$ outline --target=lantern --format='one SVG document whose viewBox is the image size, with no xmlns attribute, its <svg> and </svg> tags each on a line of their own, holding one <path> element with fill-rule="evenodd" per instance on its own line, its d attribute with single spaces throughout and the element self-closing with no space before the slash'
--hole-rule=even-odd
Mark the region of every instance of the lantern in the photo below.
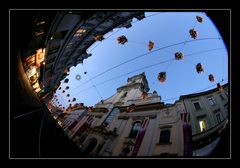
<svg viewBox="0 0 240 168">
<path fill-rule="evenodd" d="M 104 39 L 103 35 L 97 35 L 94 37 L 95 41 L 102 41 Z"/>
<path fill-rule="evenodd" d="M 67 77 L 64 81 L 64 83 L 68 83 L 69 81 L 69 79 Z"/>
<path fill-rule="evenodd" d="M 94 110 L 92 106 L 88 107 L 88 112 L 93 112 Z"/>
<path fill-rule="evenodd" d="M 67 74 L 69 72 L 69 68 L 65 68 L 64 70 L 64 74 Z"/>
<path fill-rule="evenodd" d="M 194 39 L 198 38 L 197 37 L 197 31 L 193 30 L 195 29 L 190 29 L 189 34 L 190 32 L 190 36 Z"/>
<path fill-rule="evenodd" d="M 184 54 L 180 52 L 176 52 L 175 55 L 175 59 L 178 60 L 182 60 L 184 55 L 182 55 Z"/>
<path fill-rule="evenodd" d="M 220 83 L 217 83 L 217 86 L 218 90 L 222 92 L 223 90 L 223 89 Z"/>
<path fill-rule="evenodd" d="M 87 74 L 86 70 L 84 73 L 85 74 Z"/>
<path fill-rule="evenodd" d="M 73 102 L 76 101 L 76 98 L 73 98 L 72 102 L 73 100 Z"/>
<path fill-rule="evenodd" d="M 63 90 L 62 93 L 65 93 L 65 90 Z"/>
<path fill-rule="evenodd" d="M 209 78 L 210 82 L 214 82 L 215 80 L 214 81 L 214 77 L 211 73 L 209 76 Z"/>
<path fill-rule="evenodd" d="M 123 35 L 117 38 L 118 43 L 123 44 L 124 44 L 128 41 L 126 37 Z"/>
<path fill-rule="evenodd" d="M 69 95 L 71 94 L 67 94 L 67 97 L 71 96 Z"/>
<path fill-rule="evenodd" d="M 204 70 L 202 65 L 200 64 L 202 63 L 198 63 L 196 66 L 197 73 L 203 72 Z"/>
<path fill-rule="evenodd" d="M 196 16 L 197 21 L 201 23 L 203 22 L 203 18 L 199 16 Z"/>
<path fill-rule="evenodd" d="M 59 90 L 61 90 L 61 87 L 59 87 Z"/>
<path fill-rule="evenodd" d="M 158 76 L 158 80 L 161 82 L 165 82 L 166 78 L 166 72 L 160 72 Z"/>
<path fill-rule="evenodd" d="M 149 41 L 148 48 L 149 52 L 150 51 L 154 48 L 154 43 L 151 41 Z"/>
<path fill-rule="evenodd" d="M 80 108 L 84 107 L 84 103 L 79 103 Z"/>
<path fill-rule="evenodd" d="M 69 86 L 68 86 L 64 89 L 68 90 L 69 88 Z"/>
</svg>

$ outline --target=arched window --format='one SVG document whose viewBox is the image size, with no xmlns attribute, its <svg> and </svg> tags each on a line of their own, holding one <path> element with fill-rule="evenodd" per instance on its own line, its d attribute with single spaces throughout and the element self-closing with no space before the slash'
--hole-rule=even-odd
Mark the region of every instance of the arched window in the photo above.
<svg viewBox="0 0 240 168">
<path fill-rule="evenodd" d="M 108 125 L 111 124 L 116 115 L 119 113 L 119 109 L 117 108 L 113 108 L 112 110 L 107 117 L 103 123 Z"/>
<path fill-rule="evenodd" d="M 85 140 L 87 136 L 85 135 L 83 135 L 78 141 L 81 145 Z"/>
<path fill-rule="evenodd" d="M 141 122 L 140 121 L 136 121 L 135 123 L 134 121 L 133 127 L 132 125 L 131 131 L 129 135 L 129 138 L 136 138 L 137 135 L 141 127 Z"/>
<path fill-rule="evenodd" d="M 83 153 L 85 155 L 89 155 L 93 150 L 96 146 L 97 144 L 97 139 L 95 138 L 91 138 L 89 141 L 88 145 L 85 149 Z"/>
</svg>

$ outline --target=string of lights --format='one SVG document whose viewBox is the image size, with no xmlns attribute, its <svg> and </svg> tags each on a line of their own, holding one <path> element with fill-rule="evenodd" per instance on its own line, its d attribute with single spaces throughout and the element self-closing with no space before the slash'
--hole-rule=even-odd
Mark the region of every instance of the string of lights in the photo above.
<svg viewBox="0 0 240 168">
<path fill-rule="evenodd" d="M 96 86 L 98 86 L 111 81 L 122 77 L 130 74 L 133 73 L 146 69 L 151 68 L 155 66 L 163 64 L 167 62 L 170 62 L 176 60 L 173 58 L 171 59 L 170 59 L 157 63 L 146 66 L 132 71 L 122 74 L 112 78 L 96 84 Z M 196 55 L 208 52 L 224 49 L 225 48 L 214 48 L 216 49 L 212 49 L 200 51 L 193 53 L 192 53 L 185 55 L 187 57 Z M 85 89 L 79 91 L 73 94 L 74 95 L 75 95 L 82 92 L 92 88 L 94 87 L 92 86 L 90 87 L 89 87 Z"/>
<path fill-rule="evenodd" d="M 123 27 L 121 28 L 120 28 L 108 36 L 104 38 L 106 39 L 104 40 L 109 39 L 110 39 L 111 36 L 124 29 L 124 27 Z M 162 13 L 156 13 L 145 17 L 145 20 L 147 18 L 161 14 L 164 14 Z M 90 50 L 88 51 L 91 52 L 102 43 L 99 43 Z M 142 20 L 136 20 L 131 23 L 132 24 L 133 24 Z M 165 11 L 164 13 L 166 13 Z"/>
<path fill-rule="evenodd" d="M 72 91 L 78 88 L 78 87 L 90 82 L 92 79 L 96 79 L 97 77 L 101 76 L 106 73 L 109 72 L 114 69 L 119 67 L 132 61 L 147 55 L 164 49 L 179 45 L 184 43 L 186 41 L 181 41 L 183 42 L 180 42 L 169 45 L 162 47 L 159 48 L 143 54 L 137 56 L 125 61 L 110 68 L 109 68 L 106 70 L 94 76 L 88 80 L 76 87 L 72 89 Z M 185 43 L 197 42 L 197 41 L 214 40 L 221 40 L 218 38 L 203 38 L 201 39 L 190 40 Z"/>
</svg>

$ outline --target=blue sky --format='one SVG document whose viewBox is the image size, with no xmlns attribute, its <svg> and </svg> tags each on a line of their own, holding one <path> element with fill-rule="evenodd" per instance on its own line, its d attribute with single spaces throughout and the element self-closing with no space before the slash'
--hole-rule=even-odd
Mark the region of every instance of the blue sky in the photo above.
<svg viewBox="0 0 240 168">
<path fill-rule="evenodd" d="M 93 54 L 92 56 L 84 60 L 83 64 L 80 64 L 70 69 L 69 84 L 62 83 L 61 87 L 69 86 L 71 88 L 63 94 L 61 90 L 56 93 L 60 102 L 63 106 L 67 107 L 69 103 L 68 99 L 76 98 L 78 102 L 82 102 L 86 105 L 94 105 L 102 99 L 106 99 L 115 93 L 117 88 L 127 83 L 127 78 L 143 72 L 145 72 L 150 88 L 150 92 L 157 91 L 165 103 L 173 103 L 179 96 L 198 92 L 208 90 L 216 87 L 217 82 L 224 84 L 228 82 L 228 54 L 224 43 L 217 29 L 211 20 L 202 12 L 147 12 L 144 19 L 140 21 L 133 19 L 133 23 L 131 28 L 118 28 L 104 35 L 105 39 L 101 42 L 96 42 L 86 51 Z M 95 76 L 119 64 L 143 54 L 147 54 L 111 70 L 95 78 Z M 167 78 L 164 83 L 160 83 L 157 79 L 158 73 L 166 70 Z M 197 39 L 204 39 L 202 40 L 194 40 L 189 35 L 189 29 L 194 28 L 198 33 Z M 123 45 L 117 43 L 117 37 L 124 35 L 128 38 L 128 42 Z M 183 60 L 174 60 L 174 53 L 180 51 L 185 55 Z M 198 74 L 195 69 L 196 63 L 201 63 L 204 68 L 204 73 Z M 147 45 L 149 40 L 153 41 L 155 45 L 152 53 L 148 51 Z M 136 70 L 154 64 L 166 61 L 168 62 L 137 71 Z M 207 78 L 210 73 L 215 76 L 215 82 L 211 83 Z M 196 22 L 196 15 L 203 16 L 203 23 Z M 168 47 L 173 44 L 193 40 L 192 42 Z M 99 85 L 101 83 L 117 76 L 121 77 Z M 75 77 L 77 74 L 81 75 L 81 80 L 76 80 Z M 154 51 L 154 50 L 162 47 L 167 48 Z M 70 97 L 65 96 L 69 93 Z M 83 73 L 87 70 L 87 74 Z M 123 76 L 120 75 L 130 73 Z"/>
</svg>

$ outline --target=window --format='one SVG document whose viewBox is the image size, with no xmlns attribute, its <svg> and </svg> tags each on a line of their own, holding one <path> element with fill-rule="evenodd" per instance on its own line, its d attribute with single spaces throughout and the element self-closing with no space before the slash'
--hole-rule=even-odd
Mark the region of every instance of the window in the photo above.
<svg viewBox="0 0 240 168">
<path fill-rule="evenodd" d="M 228 97 L 228 92 L 226 91 L 225 92 L 225 93 Z"/>
<path fill-rule="evenodd" d="M 137 135 L 141 127 L 141 122 L 140 121 L 136 121 L 136 123 L 135 121 L 132 127 L 131 131 L 129 135 L 129 138 L 136 138 Z"/>
<path fill-rule="evenodd" d="M 107 126 L 109 123 L 110 125 L 116 115 L 118 114 L 119 110 L 118 108 L 114 108 L 107 117 L 104 123 L 107 123 Z"/>
<path fill-rule="evenodd" d="M 170 143 L 170 130 L 162 130 L 160 134 L 159 144 L 166 144 Z"/>
<path fill-rule="evenodd" d="M 196 111 L 201 110 L 200 104 L 198 102 L 194 102 L 196 103 L 193 103 L 196 110 Z"/>
<path fill-rule="evenodd" d="M 86 30 L 84 29 L 80 29 L 82 28 L 78 29 L 76 33 L 75 32 L 74 37 L 76 37 L 80 36 L 86 32 Z"/>
<path fill-rule="evenodd" d="M 64 39 L 68 31 L 69 30 L 65 30 L 63 31 L 51 33 L 53 34 L 50 36 L 50 40 L 57 39 Z"/>
<path fill-rule="evenodd" d="M 217 120 L 218 124 L 221 123 L 221 118 L 220 113 L 218 113 L 215 115 Z"/>
<path fill-rule="evenodd" d="M 225 100 L 225 99 L 222 94 L 218 95 L 220 96 L 221 100 Z"/>
<path fill-rule="evenodd" d="M 204 119 L 203 119 L 199 120 L 200 131 L 202 131 L 200 132 L 206 131 L 207 127 L 206 120 Z"/>
<path fill-rule="evenodd" d="M 209 98 L 208 97 L 209 103 L 211 106 L 212 106 L 216 104 L 213 98 L 213 97 Z"/>
<path fill-rule="evenodd" d="M 127 96 L 127 92 L 126 92 L 120 97 L 123 98 Z"/>
</svg>

